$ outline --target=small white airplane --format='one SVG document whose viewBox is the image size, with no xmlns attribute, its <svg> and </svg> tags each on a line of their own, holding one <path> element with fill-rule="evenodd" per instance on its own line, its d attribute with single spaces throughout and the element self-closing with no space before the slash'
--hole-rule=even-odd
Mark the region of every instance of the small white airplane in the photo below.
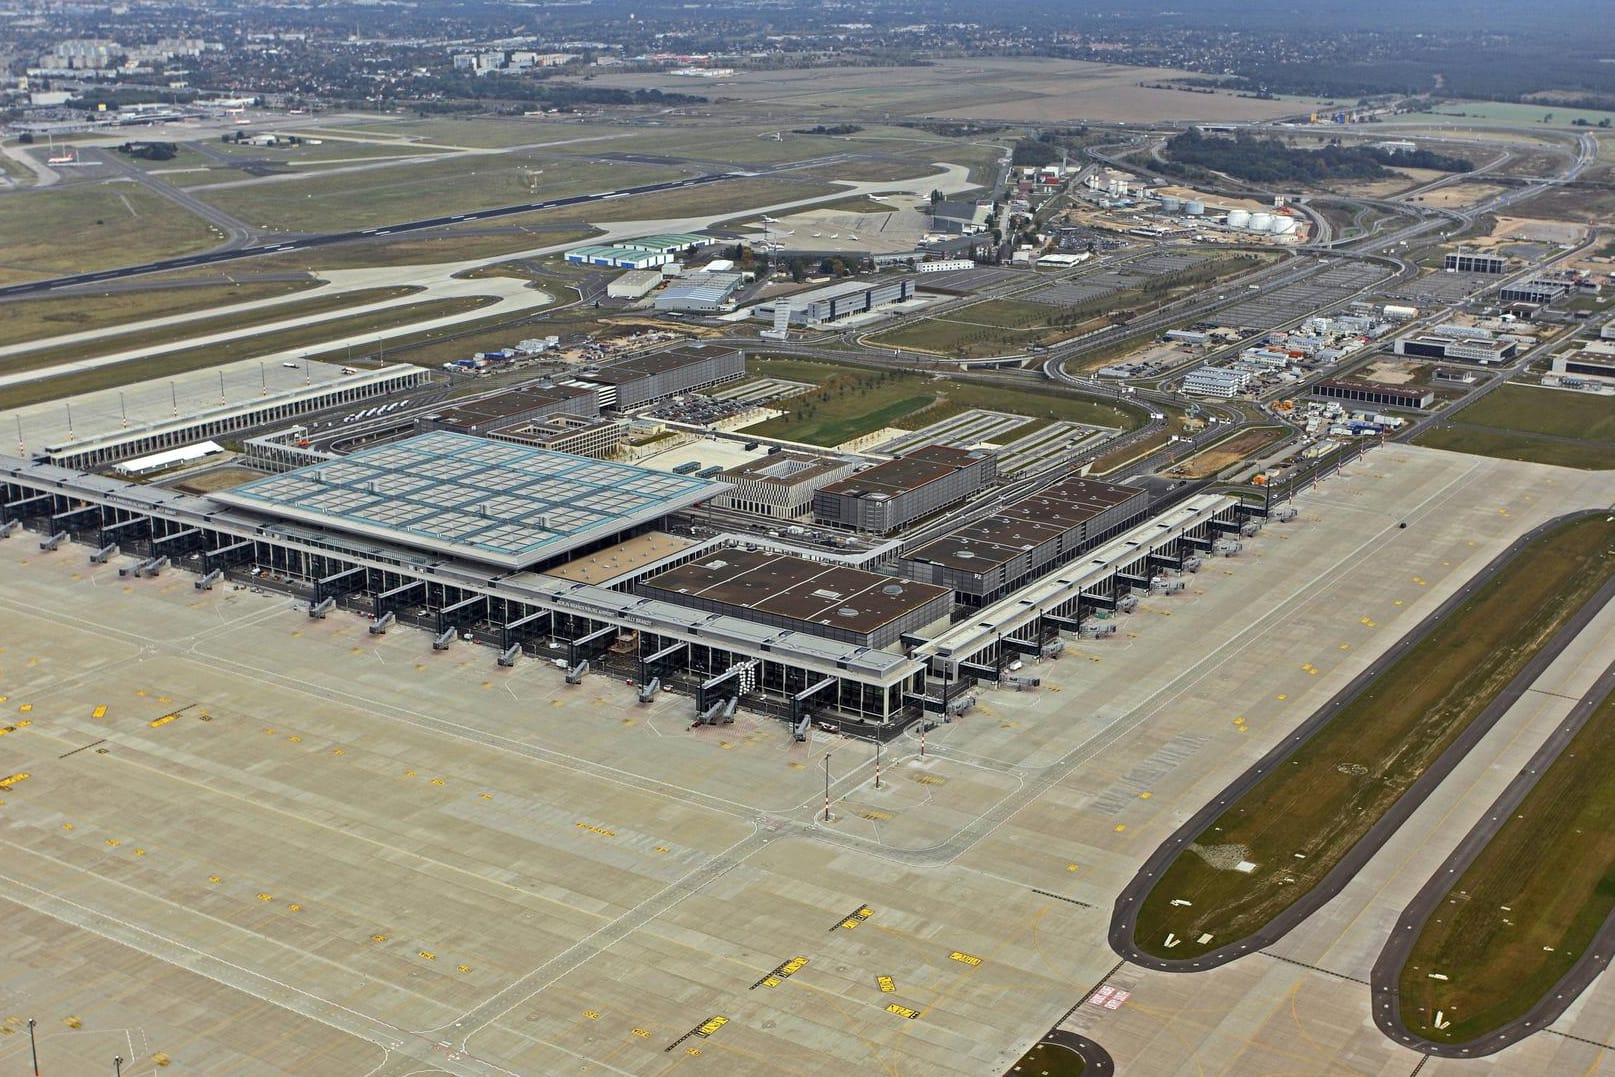
<svg viewBox="0 0 1615 1077">
<path fill-rule="evenodd" d="M 813 238 L 820 238 L 822 233 L 812 233 L 811 236 Z"/>
<path fill-rule="evenodd" d="M 792 236 L 796 233 L 793 231 L 778 231 L 773 233 L 773 235 L 778 236 Z"/>
<path fill-rule="evenodd" d="M 778 219 L 765 215 L 763 215 L 761 219 L 763 223 L 770 224 L 779 223 Z"/>
<path fill-rule="evenodd" d="M 854 241 L 858 241 L 859 237 L 854 234 L 849 234 L 849 239 Z"/>
<path fill-rule="evenodd" d="M 833 240 L 840 238 L 839 234 L 832 234 L 829 238 Z"/>
<path fill-rule="evenodd" d="M 48 156 L 46 164 L 50 165 L 58 165 L 73 164 L 77 163 L 76 152 L 71 150 L 64 154 Z"/>
</svg>

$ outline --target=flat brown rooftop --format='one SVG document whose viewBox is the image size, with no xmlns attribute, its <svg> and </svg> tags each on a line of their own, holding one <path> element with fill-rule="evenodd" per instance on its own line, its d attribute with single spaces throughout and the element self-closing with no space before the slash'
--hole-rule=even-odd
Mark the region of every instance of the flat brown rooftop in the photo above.
<svg viewBox="0 0 1615 1077">
<path fill-rule="evenodd" d="M 868 635 L 941 599 L 940 614 L 946 614 L 950 588 L 898 579 L 840 565 L 826 565 L 788 554 L 730 549 L 718 551 L 700 561 L 680 566 L 645 581 L 641 587 L 657 596 L 688 605 L 736 607 L 750 612 L 752 619 L 776 617 Z"/>
</svg>

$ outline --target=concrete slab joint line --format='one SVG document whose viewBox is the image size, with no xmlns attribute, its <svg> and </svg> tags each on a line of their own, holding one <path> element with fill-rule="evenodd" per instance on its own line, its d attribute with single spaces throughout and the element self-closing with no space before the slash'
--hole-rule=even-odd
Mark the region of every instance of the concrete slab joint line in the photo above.
<svg viewBox="0 0 1615 1077">
<path fill-rule="evenodd" d="M 1371 971 L 1375 1024 L 1392 1040 L 1436 1056 L 1471 1058 L 1492 1054 L 1558 1020 L 1608 964 L 1611 947 L 1615 945 L 1615 911 L 1607 917 L 1575 963 L 1527 1012 L 1473 1040 L 1450 1043 L 1432 1042 L 1409 1029 L 1401 1018 L 1399 976 L 1428 920 L 1451 889 L 1511 818 L 1531 790 L 1592 716 L 1615 691 L 1615 662 L 1610 663 L 1571 713 L 1540 746 L 1448 858 L 1432 874 L 1400 915 Z M 1615 587 L 1606 587 L 1589 605 L 1615 592 Z"/>
<path fill-rule="evenodd" d="M 1367 689 L 1400 652 L 1420 642 L 1479 587 L 1507 565 L 1520 550 L 1550 530 L 1579 519 L 1608 514 L 1606 509 L 1585 509 L 1553 517 L 1517 539 L 1405 635 L 1383 657 L 1363 671 L 1286 738 L 1210 800 L 1157 848 L 1116 898 L 1108 940 L 1113 950 L 1126 960 L 1157 971 L 1190 972 L 1211 969 L 1273 945 L 1326 904 L 1345 887 L 1600 610 L 1615 597 L 1615 578 L 1609 581 L 1583 605 L 1481 713 L 1346 854 L 1314 888 L 1257 931 L 1192 960 L 1165 960 L 1138 950 L 1131 921 L 1158 879 L 1185 846 L 1202 834 L 1221 813 L 1225 804 L 1241 797 L 1331 719 L 1336 711 Z"/>
</svg>

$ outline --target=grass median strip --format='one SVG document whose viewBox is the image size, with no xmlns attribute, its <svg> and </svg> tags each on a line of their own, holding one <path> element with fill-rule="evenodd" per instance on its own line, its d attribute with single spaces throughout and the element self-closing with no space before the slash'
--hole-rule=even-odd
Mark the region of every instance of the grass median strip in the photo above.
<svg viewBox="0 0 1615 1077">
<path fill-rule="evenodd" d="M 9 357 L 3 366 L 6 373 L 35 370 L 78 361 L 96 354 L 116 353 L 170 344 L 178 337 L 198 337 L 298 319 L 310 319 L 339 312 L 345 309 L 401 298 L 422 290 L 417 286 L 367 289 L 314 296 L 245 312 L 190 319 L 182 324 L 163 326 L 125 334 L 110 328 L 92 344 L 83 342 L 31 350 Z"/>
<path fill-rule="evenodd" d="M 57 335 L 103 329 L 114 331 L 124 325 L 142 320 L 209 310 L 220 306 L 280 296 L 315 287 L 319 283 L 312 279 L 305 281 L 279 281 L 169 288 L 75 296 L 68 298 L 27 299 L 5 303 L 0 321 L 0 347 Z"/>
<path fill-rule="evenodd" d="M 1240 797 L 1170 863 L 1140 907 L 1132 937 L 1140 951 L 1170 960 L 1192 959 L 1242 940 L 1265 927 L 1319 883 L 1562 627 L 1615 572 L 1615 526 L 1601 517 L 1575 520 L 1553 528 L 1517 552 L 1513 558 L 1312 735 Z"/>
<path fill-rule="evenodd" d="M 1530 790 L 1513 813 L 1446 893 L 1421 929 L 1398 977 L 1400 1017 L 1407 1029 L 1434 1042 L 1463 1044 L 1483 1037 L 1531 1010 L 1577 962 L 1615 909 L 1615 745 L 1615 697 L 1604 699 Z"/>
<path fill-rule="evenodd" d="M 495 303 L 494 297 L 475 296 L 427 301 L 390 308 L 364 316 L 320 323 L 278 333 L 253 335 L 226 342 L 140 359 L 54 375 L 43 373 L 36 379 L 0 389 L 0 409 L 13 408 L 195 370 L 212 368 L 233 362 L 301 348 L 313 352 L 332 340 L 390 330 L 401 325 L 455 315 Z"/>
</svg>

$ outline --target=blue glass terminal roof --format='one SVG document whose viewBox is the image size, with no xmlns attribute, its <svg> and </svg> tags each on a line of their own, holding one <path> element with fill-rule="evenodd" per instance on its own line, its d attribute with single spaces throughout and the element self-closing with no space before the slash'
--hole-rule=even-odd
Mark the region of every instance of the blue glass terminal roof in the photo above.
<svg viewBox="0 0 1615 1077">
<path fill-rule="evenodd" d="M 523 568 L 704 501 L 728 488 L 726 484 L 456 433 L 434 432 L 256 481 L 211 496 L 220 502 L 290 520 L 509 568 Z"/>
</svg>

